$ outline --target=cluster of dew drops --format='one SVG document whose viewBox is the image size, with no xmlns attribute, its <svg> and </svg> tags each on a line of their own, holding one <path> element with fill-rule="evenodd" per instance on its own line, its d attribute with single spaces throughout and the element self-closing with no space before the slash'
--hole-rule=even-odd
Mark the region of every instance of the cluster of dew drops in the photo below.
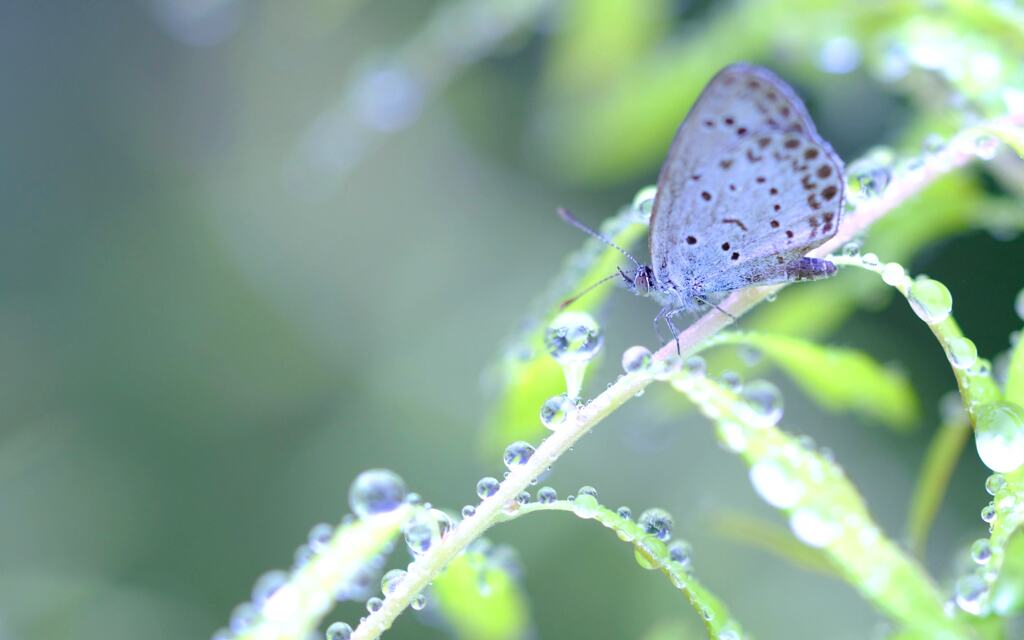
<svg viewBox="0 0 1024 640">
<path fill-rule="evenodd" d="M 975 411 L 975 437 L 979 455 L 983 463 L 994 472 L 986 479 L 985 490 L 993 498 L 981 510 L 981 520 L 988 524 L 990 533 L 1002 518 L 1003 530 L 1012 530 L 1024 523 L 1024 503 L 1016 498 L 1019 489 L 1009 488 L 1005 474 L 1017 471 L 1024 463 L 1024 408 L 1012 402 L 997 401 L 982 406 Z M 969 554 L 976 566 L 973 571 L 961 577 L 955 584 L 953 601 L 949 604 L 950 610 L 955 606 L 972 615 L 984 615 L 993 604 L 991 590 L 999 574 L 999 568 L 991 561 L 996 553 L 989 538 L 979 538 L 970 545 Z M 1016 295 L 1014 307 L 1019 319 L 1024 322 L 1024 289 Z M 1017 346 L 1021 332 L 1015 331 L 1010 338 L 1011 346 Z M 947 405 L 958 404 L 959 394 L 951 394 Z M 985 374 L 992 367 L 985 366 Z M 948 413 L 955 409 L 946 409 Z"/>
</svg>

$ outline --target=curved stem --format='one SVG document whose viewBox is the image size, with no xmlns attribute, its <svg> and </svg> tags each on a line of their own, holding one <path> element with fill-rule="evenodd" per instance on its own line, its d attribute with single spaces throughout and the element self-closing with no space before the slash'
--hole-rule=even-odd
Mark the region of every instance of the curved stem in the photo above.
<svg viewBox="0 0 1024 640">
<path fill-rule="evenodd" d="M 364 620 L 352 635 L 352 640 L 371 640 L 388 629 L 395 619 L 447 564 L 460 552 L 502 518 L 502 511 L 583 436 L 610 414 L 657 378 L 648 373 L 635 373 L 624 376 L 580 409 L 575 417 L 542 442 L 529 461 L 512 469 L 495 494 L 482 501 L 473 516 L 464 520 L 443 539 L 409 566 L 407 575 L 398 588 L 386 597 L 382 607 Z M 921 165 L 898 176 L 880 196 L 858 202 L 855 212 L 844 216 L 837 235 L 808 255 L 824 256 L 834 252 L 869 228 L 872 224 L 941 176 L 963 166 L 976 157 L 976 139 L 990 127 L 1003 125 L 1024 126 L 1024 112 L 965 130 L 954 137 L 944 149 L 925 158 Z M 678 343 L 683 355 L 688 355 L 696 346 L 732 322 L 731 317 L 712 309 L 679 334 Z M 785 284 L 765 287 L 752 287 L 733 292 L 719 306 L 738 318 Z M 653 357 L 658 362 L 675 355 L 677 342 L 673 340 L 661 347 Z"/>
</svg>

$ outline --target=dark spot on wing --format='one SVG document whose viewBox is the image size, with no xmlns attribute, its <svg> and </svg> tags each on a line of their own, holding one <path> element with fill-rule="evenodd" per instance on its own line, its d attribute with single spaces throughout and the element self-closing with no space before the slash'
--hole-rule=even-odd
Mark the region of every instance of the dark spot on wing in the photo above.
<svg viewBox="0 0 1024 640">
<path fill-rule="evenodd" d="M 813 148 L 810 148 L 804 151 L 804 158 L 808 160 L 812 160 L 818 157 L 819 153 L 817 149 Z"/>
<path fill-rule="evenodd" d="M 792 230 L 786 230 L 786 234 L 787 238 L 793 238 L 794 235 Z"/>
<path fill-rule="evenodd" d="M 722 244 L 721 247 L 723 251 L 728 251 L 730 247 L 730 243 L 726 242 Z"/>
<path fill-rule="evenodd" d="M 817 176 L 822 179 L 827 178 L 832 174 L 832 170 L 831 166 L 827 165 L 821 165 L 818 169 L 816 173 Z"/>
<path fill-rule="evenodd" d="M 798 139 L 790 138 L 784 142 L 784 147 L 788 149 L 794 149 L 798 147 L 800 143 Z"/>
<path fill-rule="evenodd" d="M 746 153 L 747 158 L 751 163 L 755 163 L 761 161 L 764 157 L 761 155 L 755 155 L 753 150 L 748 149 Z"/>
<path fill-rule="evenodd" d="M 781 210 L 781 205 L 777 203 L 773 205 L 773 210 L 777 212 Z"/>
<path fill-rule="evenodd" d="M 701 192 L 701 196 L 705 201 L 709 201 L 713 198 L 712 197 L 710 193 L 706 191 Z"/>
<path fill-rule="evenodd" d="M 781 224 L 777 221 L 779 220 L 772 219 L 770 222 L 770 226 L 774 229 L 774 228 L 778 228 Z"/>
<path fill-rule="evenodd" d="M 826 200 L 830 200 L 837 194 L 838 190 L 835 185 L 829 185 L 822 190 L 822 197 Z"/>
<path fill-rule="evenodd" d="M 735 261 L 739 259 L 740 255 L 738 252 L 733 252 L 731 256 L 731 260 Z"/>
<path fill-rule="evenodd" d="M 726 169 L 730 168 L 733 163 L 733 160 L 729 159 L 724 159 L 719 162 L 719 164 L 722 169 Z"/>
<path fill-rule="evenodd" d="M 766 178 L 763 176 L 759 176 L 756 178 L 756 182 L 758 183 L 762 183 L 766 182 Z"/>
<path fill-rule="evenodd" d="M 773 186 L 770 190 L 770 194 L 773 195 L 777 195 L 778 193 L 778 189 L 774 187 Z"/>
<path fill-rule="evenodd" d="M 697 243 L 697 238 L 691 235 L 687 236 L 686 240 L 687 244 L 693 245 Z"/>
<path fill-rule="evenodd" d="M 817 199 L 817 195 L 812 193 L 807 197 L 807 201 L 810 207 L 816 210 L 821 207 L 821 203 Z"/>
<path fill-rule="evenodd" d="M 725 223 L 735 224 L 740 227 L 744 231 L 748 230 L 746 226 L 742 221 L 737 219 L 728 218 L 721 221 Z"/>
<path fill-rule="evenodd" d="M 748 130 L 744 127 L 741 127 L 737 128 L 736 132 L 738 136 L 742 136 L 746 134 Z"/>
<path fill-rule="evenodd" d="M 731 126 L 733 125 L 735 121 L 733 117 L 727 117 L 723 120 L 725 124 Z"/>
</svg>

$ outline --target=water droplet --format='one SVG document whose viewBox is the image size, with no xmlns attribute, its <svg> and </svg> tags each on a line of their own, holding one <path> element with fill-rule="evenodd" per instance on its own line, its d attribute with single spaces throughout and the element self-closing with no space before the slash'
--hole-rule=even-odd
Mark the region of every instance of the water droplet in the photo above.
<svg viewBox="0 0 1024 640">
<path fill-rule="evenodd" d="M 595 494 L 583 493 L 578 494 L 573 504 L 573 510 L 576 515 L 585 519 L 593 518 L 598 512 L 600 506 Z"/>
<path fill-rule="evenodd" d="M 706 375 L 707 367 L 705 359 L 703 357 L 695 355 L 688 358 L 684 365 L 686 372 L 695 376 L 702 376 Z"/>
<path fill-rule="evenodd" d="M 639 221 L 648 225 L 657 192 L 657 187 L 652 185 L 640 189 L 634 197 L 631 209 L 636 215 Z"/>
<path fill-rule="evenodd" d="M 783 414 L 783 402 L 781 393 L 775 385 L 764 380 L 755 380 L 743 386 L 740 397 L 747 403 L 759 419 L 752 426 L 766 427 L 777 425 Z"/>
<path fill-rule="evenodd" d="M 648 570 L 653 570 L 660 567 L 659 559 L 664 557 L 667 552 L 665 543 L 655 535 L 649 535 L 638 539 L 635 543 L 635 558 L 639 566 Z"/>
<path fill-rule="evenodd" d="M 628 374 L 647 371 L 651 367 L 652 361 L 652 355 L 649 349 L 645 347 L 637 345 L 629 348 L 625 350 L 622 356 L 622 365 L 624 372 Z"/>
<path fill-rule="evenodd" d="M 549 398 L 542 406 L 540 412 L 540 418 L 543 425 L 551 430 L 555 430 L 567 421 L 568 418 L 576 412 L 576 404 L 565 394 L 561 394 Z"/>
<path fill-rule="evenodd" d="M 393 569 L 384 574 L 381 580 L 381 590 L 384 595 L 388 595 L 395 591 L 407 575 L 406 571 L 399 569 Z"/>
<path fill-rule="evenodd" d="M 860 62 L 861 58 L 860 48 L 854 39 L 844 36 L 838 36 L 829 39 L 825 42 L 820 51 L 818 57 L 819 66 L 826 72 L 836 74 L 844 74 L 849 73 L 856 69 Z"/>
<path fill-rule="evenodd" d="M 669 544 L 668 549 L 670 559 L 688 569 L 691 564 L 691 559 L 692 549 L 688 542 L 681 540 L 674 540 Z"/>
<path fill-rule="evenodd" d="M 1014 308 L 1017 315 L 1024 322 L 1024 289 L 1022 289 L 1016 296 L 1014 304 Z"/>
<path fill-rule="evenodd" d="M 932 325 L 942 322 L 949 317 L 952 307 L 952 297 L 947 287 L 942 283 L 925 276 L 916 278 L 908 291 L 908 300 L 915 313 L 927 324 Z"/>
<path fill-rule="evenodd" d="M 369 613 L 374 613 L 380 609 L 383 605 L 383 600 L 380 598 L 375 596 L 368 599 L 366 603 L 366 608 Z"/>
<path fill-rule="evenodd" d="M 463 519 L 467 519 L 473 517 L 476 512 L 476 506 L 467 504 L 462 508 L 461 512 Z"/>
<path fill-rule="evenodd" d="M 288 573 L 280 570 L 273 570 L 265 573 L 258 578 L 255 583 L 252 590 L 252 601 L 255 606 L 260 607 L 268 600 L 282 587 L 287 583 L 288 577 Z"/>
<path fill-rule="evenodd" d="M 529 503 L 531 499 L 531 494 L 527 491 L 523 491 L 517 495 L 516 502 L 521 505 L 525 505 Z"/>
<path fill-rule="evenodd" d="M 994 522 L 996 518 L 997 514 L 995 504 L 991 502 L 981 509 L 980 518 L 985 522 L 990 524 Z"/>
<path fill-rule="evenodd" d="M 977 135 L 974 142 L 975 152 L 978 157 L 983 160 L 991 160 L 996 156 L 999 146 L 999 141 L 995 136 L 985 133 Z"/>
<path fill-rule="evenodd" d="M 802 508 L 794 511 L 791 515 L 789 520 L 790 528 L 796 537 L 809 546 L 819 548 L 827 546 L 833 542 L 841 534 L 841 528 L 839 524 L 825 517 L 815 510 L 808 508 Z"/>
<path fill-rule="evenodd" d="M 734 392 L 739 392 L 742 386 L 742 379 L 740 375 L 733 371 L 724 371 L 721 375 L 719 380 L 722 386 Z"/>
<path fill-rule="evenodd" d="M 885 265 L 882 270 L 881 275 L 884 282 L 889 285 L 898 288 L 904 285 L 907 278 L 904 268 L 899 263 L 891 262 Z"/>
<path fill-rule="evenodd" d="M 977 540 L 971 545 L 970 552 L 971 557 L 977 564 L 982 565 L 986 564 L 991 559 L 992 553 L 991 542 L 987 538 L 982 538 Z"/>
<path fill-rule="evenodd" d="M 406 496 L 405 503 L 411 505 L 419 505 L 422 501 L 420 494 L 415 492 L 409 492 Z"/>
<path fill-rule="evenodd" d="M 385 132 L 396 131 L 408 125 L 419 115 L 424 99 L 422 88 L 413 74 L 406 68 L 396 65 L 368 68 L 352 82 L 351 96 L 356 117 L 368 128 Z"/>
<path fill-rule="evenodd" d="M 662 541 L 666 541 L 670 539 L 674 525 L 674 521 L 671 515 L 665 510 L 658 508 L 652 508 L 643 512 L 638 519 L 637 523 L 645 533 L 652 535 Z"/>
<path fill-rule="evenodd" d="M 948 341 L 947 346 L 948 357 L 952 366 L 958 369 L 968 369 L 976 364 L 978 352 L 975 344 L 969 339 L 965 337 L 954 337 Z"/>
<path fill-rule="evenodd" d="M 975 438 L 978 454 L 984 464 L 995 472 L 1005 473 L 1017 470 L 1024 462 L 1024 409 L 1013 403 L 997 401 L 983 406 L 975 412 L 976 425 Z"/>
<path fill-rule="evenodd" d="M 979 615 L 982 610 L 985 597 L 988 591 L 988 585 L 984 579 L 977 575 L 971 574 L 961 578 L 956 582 L 955 589 L 955 597 L 957 605 L 965 612 L 975 615 Z"/>
<path fill-rule="evenodd" d="M 364 518 L 380 513 L 392 511 L 402 505 L 406 495 L 406 487 L 404 481 L 394 472 L 384 469 L 371 469 L 360 474 L 355 480 L 350 488 L 349 497 L 350 508 L 360 518 Z"/>
<path fill-rule="evenodd" d="M 631 509 L 627 506 L 622 506 L 617 509 L 616 513 L 619 517 L 628 520 L 632 520 L 632 513 Z"/>
<path fill-rule="evenodd" d="M 597 490 L 593 486 L 583 485 L 577 492 L 577 496 L 587 495 L 592 497 L 597 498 L 598 494 Z"/>
<path fill-rule="evenodd" d="M 327 629 L 325 635 L 325 640 L 350 640 L 353 630 L 351 626 L 344 622 L 338 621 L 331 624 Z"/>
<path fill-rule="evenodd" d="M 503 459 L 505 466 L 510 470 L 529 461 L 535 451 L 535 447 L 524 441 L 516 441 L 507 446 L 504 452 Z"/>
<path fill-rule="evenodd" d="M 540 489 L 537 493 L 538 502 L 545 504 L 551 503 L 557 500 L 557 491 L 551 487 L 545 486 Z"/>
<path fill-rule="evenodd" d="M 795 506 L 804 494 L 805 488 L 802 482 L 777 462 L 770 460 L 760 460 L 751 466 L 749 473 L 750 480 L 756 492 L 769 504 L 777 508 L 786 509 Z"/>
<path fill-rule="evenodd" d="M 842 255 L 849 257 L 855 257 L 859 255 L 861 248 L 861 243 L 856 240 L 845 243 L 842 248 Z"/>
<path fill-rule="evenodd" d="M 426 607 L 427 601 L 426 596 L 422 593 L 418 593 L 414 598 L 411 603 L 411 607 L 415 610 L 420 611 Z"/>
<path fill-rule="evenodd" d="M 993 473 L 986 479 L 985 486 L 986 491 L 991 495 L 994 496 L 1006 486 L 1006 481 L 1004 476 L 998 473 Z"/>
<path fill-rule="evenodd" d="M 252 603 L 246 602 L 238 605 L 232 610 L 229 619 L 229 627 L 233 633 L 240 634 L 248 630 L 255 622 L 259 616 L 259 611 Z"/>
<path fill-rule="evenodd" d="M 328 544 L 333 536 L 334 530 L 333 526 L 327 523 L 320 523 L 313 526 L 310 531 L 307 538 L 309 548 L 315 552 L 323 550 Z"/>
<path fill-rule="evenodd" d="M 717 640 L 741 640 L 741 636 L 739 632 L 735 630 L 731 629 L 724 629 L 717 635 Z"/>
<path fill-rule="evenodd" d="M 874 253 L 871 252 L 864 254 L 861 258 L 862 263 L 866 266 L 870 268 L 874 268 L 879 266 L 880 262 L 879 257 Z"/>
<path fill-rule="evenodd" d="M 738 349 L 739 356 L 747 367 L 753 367 L 761 362 L 763 355 L 760 349 L 751 345 L 740 345 Z"/>
<path fill-rule="evenodd" d="M 596 355 L 602 345 L 603 339 L 599 326 L 589 314 L 571 311 L 563 313 L 556 317 L 548 327 L 545 338 L 545 343 L 550 354 L 559 362 L 563 364 L 588 361 Z"/>
<path fill-rule="evenodd" d="M 484 499 L 493 495 L 498 491 L 500 484 L 496 478 L 490 477 L 483 477 L 478 482 L 476 486 L 476 494 L 480 499 Z"/>
<path fill-rule="evenodd" d="M 293 571 L 299 569 L 305 565 L 317 555 L 308 545 L 303 544 L 297 547 L 293 555 L 293 564 L 292 569 Z"/>
<path fill-rule="evenodd" d="M 850 178 L 850 182 L 860 197 L 865 198 L 875 197 L 883 193 L 892 179 L 891 156 L 880 154 L 876 157 L 867 156 L 863 159 L 855 162 L 847 168 L 847 174 Z"/>
<path fill-rule="evenodd" d="M 433 544 L 443 538 L 453 527 L 453 523 L 450 517 L 442 511 L 437 509 L 425 509 L 417 512 L 403 527 L 403 534 L 412 557 L 417 558 L 431 548 Z"/>
<path fill-rule="evenodd" d="M 769 303 L 774 303 L 777 299 L 777 293 L 774 291 L 768 293 L 765 297 L 765 301 Z"/>
</svg>

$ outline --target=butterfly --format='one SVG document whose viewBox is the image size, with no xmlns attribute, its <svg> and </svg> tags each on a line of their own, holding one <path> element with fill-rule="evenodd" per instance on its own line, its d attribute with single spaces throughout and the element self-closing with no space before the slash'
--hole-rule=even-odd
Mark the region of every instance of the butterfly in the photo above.
<svg viewBox="0 0 1024 640">
<path fill-rule="evenodd" d="M 659 175 L 649 228 L 650 264 L 643 264 L 609 240 L 582 224 L 564 209 L 558 210 L 563 219 L 621 251 L 634 264 L 632 274 L 619 269 L 618 274 L 633 293 L 654 298 L 662 307 L 654 322 L 664 320 L 674 336 L 679 334 L 672 320 L 676 315 L 716 304 L 726 293 L 749 286 L 828 278 L 837 271 L 834 263 L 805 255 L 836 234 L 842 213 L 845 183 L 842 160 L 819 135 L 803 103 L 788 84 L 766 68 L 739 62 L 723 68 L 708 83 L 680 125 Z"/>
</svg>

